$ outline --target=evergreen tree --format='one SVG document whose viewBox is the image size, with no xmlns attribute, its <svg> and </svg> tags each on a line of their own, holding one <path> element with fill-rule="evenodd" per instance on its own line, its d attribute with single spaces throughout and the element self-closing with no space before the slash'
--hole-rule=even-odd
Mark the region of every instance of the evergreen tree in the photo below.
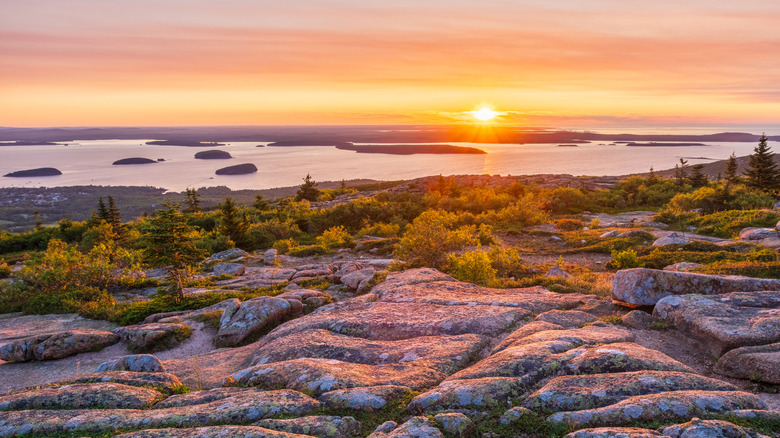
<svg viewBox="0 0 780 438">
<path fill-rule="evenodd" d="M 747 185 L 752 188 L 769 193 L 775 193 L 780 186 L 780 170 L 778 170 L 777 165 L 774 161 L 774 155 L 767 143 L 767 137 L 762 135 L 757 146 L 754 148 L 754 152 L 749 158 L 748 168 L 745 172 L 747 179 Z"/>
<path fill-rule="evenodd" d="M 168 293 L 178 302 L 183 296 L 183 290 L 184 282 L 188 276 L 188 270 L 204 256 L 206 252 L 195 246 L 194 242 L 195 230 L 187 223 L 187 216 L 179 210 L 179 205 L 167 201 L 162 205 L 166 208 L 157 211 L 142 227 L 144 234 L 142 242 L 143 253 L 147 262 L 154 266 L 163 266 L 168 268 Z"/>
<path fill-rule="evenodd" d="M 108 218 L 107 222 L 111 225 L 112 230 L 116 237 L 116 241 L 123 241 L 125 237 L 125 229 L 123 224 L 121 220 L 121 214 L 119 209 L 116 205 L 114 200 L 112 196 L 108 196 L 108 207 L 107 214 Z"/>
<path fill-rule="evenodd" d="M 653 167 L 651 166 L 649 170 L 649 173 L 647 179 L 647 183 L 648 185 L 652 185 L 656 184 L 660 182 L 660 178 L 659 177 L 654 171 Z"/>
<path fill-rule="evenodd" d="M 220 220 L 218 232 L 229 237 L 239 248 L 247 248 L 249 244 L 247 233 L 249 226 L 249 222 L 245 216 L 241 217 L 239 212 L 232 198 L 227 197 L 224 202 L 219 206 L 220 210 Z"/>
<path fill-rule="evenodd" d="M 691 176 L 689 180 L 691 184 L 694 188 L 705 187 L 709 182 L 707 175 L 703 172 L 704 164 L 697 164 L 692 167 L 692 171 Z"/>
<path fill-rule="evenodd" d="M 737 170 L 738 172 L 738 164 L 735 153 L 733 151 L 726 164 L 725 171 L 725 175 L 726 185 L 728 186 L 738 181 Z"/>
<path fill-rule="evenodd" d="M 269 204 L 264 198 L 261 194 L 257 193 L 256 196 L 255 200 L 253 203 L 253 207 L 259 211 L 263 211 L 268 210 L 270 205 Z"/>
<path fill-rule="evenodd" d="M 304 183 L 300 187 L 296 194 L 296 200 L 300 201 L 305 199 L 311 202 L 316 201 L 320 195 L 320 191 L 317 187 L 317 183 L 311 178 L 310 174 L 307 173 L 306 177 L 303 179 Z"/>
<path fill-rule="evenodd" d="M 192 213 L 200 211 L 200 196 L 195 188 L 186 188 L 186 202 L 187 206 L 184 211 L 187 212 Z"/>
<path fill-rule="evenodd" d="M 35 210 L 33 214 L 34 215 L 35 223 L 34 230 L 39 230 L 43 228 L 43 223 L 41 220 L 39 211 Z"/>
<path fill-rule="evenodd" d="M 675 171 L 676 185 L 680 186 L 684 185 L 685 181 L 687 178 L 687 167 L 688 161 L 680 157 L 680 164 L 675 166 Z"/>
<path fill-rule="evenodd" d="M 110 222 L 110 218 L 108 209 L 105 204 L 102 197 L 100 197 L 97 209 L 97 217 L 107 222 Z"/>
</svg>

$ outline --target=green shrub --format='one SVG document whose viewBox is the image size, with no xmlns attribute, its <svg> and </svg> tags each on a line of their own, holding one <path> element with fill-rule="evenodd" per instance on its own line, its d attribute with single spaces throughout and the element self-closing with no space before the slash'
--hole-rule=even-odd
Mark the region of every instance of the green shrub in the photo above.
<svg viewBox="0 0 780 438">
<path fill-rule="evenodd" d="M 310 245 L 291 249 L 288 254 L 295 257 L 305 257 L 317 255 L 325 254 L 329 251 L 327 249 L 319 245 Z"/>
<path fill-rule="evenodd" d="M 780 215 L 772 211 L 766 210 L 731 210 L 690 218 L 689 223 L 697 227 L 696 232 L 700 234 L 727 238 L 736 237 L 743 228 L 752 227 L 774 227 L 776 223 L 780 220 Z"/>
<path fill-rule="evenodd" d="M 584 228 L 584 224 L 580 220 L 576 219 L 560 219 L 555 221 L 556 226 L 563 231 L 573 231 L 580 230 Z"/>
<path fill-rule="evenodd" d="M 335 227 L 332 227 L 324 231 L 322 235 L 315 238 L 318 245 L 328 249 L 349 247 L 354 245 L 352 237 L 343 226 L 339 226 Z"/>
<path fill-rule="evenodd" d="M 607 267 L 615 269 L 625 269 L 641 267 L 643 266 L 643 264 L 638 257 L 636 251 L 632 249 L 630 249 L 623 251 L 612 251 L 611 256 L 613 257 L 607 265 Z"/>
<path fill-rule="evenodd" d="M 527 269 L 522 260 L 516 248 L 506 248 L 502 246 L 493 246 L 490 251 L 489 255 L 491 262 L 491 266 L 496 270 L 496 274 L 498 277 L 507 278 L 511 277 L 518 278 L 526 273 Z"/>
<path fill-rule="evenodd" d="M 761 278 L 780 278 L 780 262 L 775 261 L 771 262 L 763 262 L 745 261 L 737 262 L 726 261 L 715 263 L 695 269 L 698 273 L 721 275 L 737 275 Z"/>
<path fill-rule="evenodd" d="M 295 240 L 290 238 L 288 239 L 284 239 L 274 242 L 273 247 L 280 254 L 287 254 L 292 250 L 296 250 L 301 245 Z"/>
<path fill-rule="evenodd" d="M 415 219 L 408 227 L 396 250 L 397 257 L 415 264 L 436 268 L 442 267 L 450 252 L 479 244 L 474 236 L 475 232 L 474 226 L 455 228 L 455 224 L 458 218 L 456 214 L 437 210 L 428 210 Z"/>
<path fill-rule="evenodd" d="M 359 230 L 357 234 L 360 237 L 368 235 L 368 236 L 381 237 L 396 237 L 400 232 L 401 228 L 399 224 L 395 224 L 379 222 L 364 227 Z"/>
<path fill-rule="evenodd" d="M 486 286 L 490 284 L 495 280 L 497 271 L 493 266 L 489 254 L 485 251 L 480 249 L 457 255 L 453 254 L 449 256 L 448 263 L 450 267 L 449 272 L 452 276 L 459 280 L 481 285 Z"/>
</svg>

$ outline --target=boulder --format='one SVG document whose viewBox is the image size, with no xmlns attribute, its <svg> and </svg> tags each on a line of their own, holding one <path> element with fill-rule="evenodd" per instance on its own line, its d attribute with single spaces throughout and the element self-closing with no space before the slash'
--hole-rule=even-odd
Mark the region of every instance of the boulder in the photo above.
<svg viewBox="0 0 780 438">
<path fill-rule="evenodd" d="M 263 262 L 264 264 L 272 266 L 276 265 L 278 252 L 276 249 L 272 248 L 264 252 L 263 257 Z"/>
<path fill-rule="evenodd" d="M 768 279 L 734 276 L 723 276 L 658 270 L 642 268 L 619 270 L 614 277 L 612 298 L 632 306 L 653 306 L 661 299 L 671 295 L 681 295 L 694 294 L 713 295 L 739 291 L 745 291 L 780 290 L 780 279 Z"/>
<path fill-rule="evenodd" d="M 553 265 L 548 271 L 544 276 L 544 277 L 551 278 L 563 278 L 563 279 L 571 277 L 571 274 L 570 274 L 565 271 L 560 267 L 556 265 Z"/>
<path fill-rule="evenodd" d="M 551 310 L 538 315 L 535 319 L 535 321 L 541 321 L 557 325 L 566 328 L 580 328 L 587 324 L 597 321 L 596 317 L 588 313 L 580 311 L 574 310 L 563 311 L 559 310 Z"/>
<path fill-rule="evenodd" d="M 291 312 L 291 305 L 287 300 L 275 297 L 261 296 L 243 302 L 239 308 L 232 314 L 224 313 L 221 320 L 215 343 L 219 347 L 234 346 L 256 334 L 267 327 L 283 320 Z"/>
<path fill-rule="evenodd" d="M 518 378 L 508 377 L 486 377 L 472 379 L 446 380 L 437 386 L 426 392 L 415 397 L 408 407 L 408 412 L 423 412 L 428 413 L 449 410 L 471 409 L 478 410 L 491 410 L 497 408 L 511 406 L 512 401 L 520 397 L 527 390 Z"/>
<path fill-rule="evenodd" d="M 444 373 L 425 366 L 409 364 L 377 365 L 356 364 L 330 359 L 318 359 L 300 358 L 291 360 L 259 365 L 237 372 L 225 380 L 227 385 L 252 386 L 270 389 L 282 387 L 303 391 L 319 396 L 325 393 L 339 389 L 388 385 L 407 386 L 416 391 L 436 384 L 446 377 Z"/>
<path fill-rule="evenodd" d="M 128 350 L 138 353 L 150 352 L 166 350 L 172 348 L 191 335 L 192 331 L 188 326 L 178 323 L 152 323 L 150 324 L 142 324 L 120 327 L 113 331 L 115 332 L 127 346 Z"/>
<path fill-rule="evenodd" d="M 636 329 L 645 330 L 650 329 L 653 322 L 657 321 L 652 315 L 646 312 L 639 310 L 634 310 L 622 316 L 622 323 L 626 326 Z"/>
<path fill-rule="evenodd" d="M 216 275 L 221 275 L 240 276 L 245 274 L 246 268 L 244 264 L 236 263 L 223 263 L 213 266 L 213 273 Z"/>
<path fill-rule="evenodd" d="M 359 291 L 365 291 L 366 285 L 374 278 L 375 272 L 374 268 L 370 267 L 350 272 L 340 277 L 341 282 L 352 290 Z"/>
<path fill-rule="evenodd" d="M 731 350 L 721 357 L 716 364 L 714 369 L 717 373 L 731 377 L 744 379 L 748 379 L 759 382 L 780 385 L 780 342 L 766 345 L 741 347 Z"/>
<path fill-rule="evenodd" d="M 197 405 L 146 410 L 126 409 L 27 410 L 22 411 L 0 412 L 1 433 L 5 436 L 27 435 L 38 436 L 69 435 L 79 436 L 90 435 L 107 435 L 119 430 L 138 430 L 172 428 L 193 428 L 231 423 L 245 424 L 276 416 L 301 416 L 320 406 L 316 400 L 298 392 L 286 390 L 239 393 L 231 397 Z M 182 432 L 186 436 L 204 436 L 195 434 L 191 430 Z M 177 436 L 177 430 L 172 433 L 152 436 Z M 136 433 L 130 436 L 148 436 L 143 433 Z M 220 436 L 216 434 L 205 436 Z"/>
<path fill-rule="evenodd" d="M 413 417 L 407 421 L 388 432 L 376 431 L 367 438 L 444 438 L 444 434 L 432 424 L 432 421 L 425 417 Z"/>
<path fill-rule="evenodd" d="M 14 362 L 36 360 L 55 360 L 81 353 L 94 351 L 119 342 L 119 336 L 110 332 L 96 330 L 85 329 L 66 331 L 23 338 L 4 345 L 0 349 L 0 360 Z"/>
<path fill-rule="evenodd" d="M 223 425 L 222 426 L 198 427 L 182 429 L 176 428 L 165 428 L 135 431 L 114 436 L 117 438 L 222 438 L 226 437 L 237 438 L 313 438 L 309 435 L 304 435 L 275 431 L 261 427 L 255 426 L 245 426 Z"/>
<path fill-rule="evenodd" d="M 106 383 L 111 382 L 126 385 L 140 387 L 151 388 L 166 394 L 170 394 L 180 388 L 183 385 L 175 375 L 163 372 L 148 373 L 144 372 L 116 371 L 105 371 L 107 372 L 94 373 L 76 377 L 56 382 L 51 385 L 66 385 L 84 383 Z"/>
<path fill-rule="evenodd" d="M 692 270 L 698 268 L 703 265 L 699 263 L 687 262 L 680 262 L 670 265 L 666 266 L 662 269 L 665 271 L 683 271 Z"/>
<path fill-rule="evenodd" d="M 652 243 L 652 246 L 677 245 L 681 245 L 686 244 L 691 242 L 692 240 L 673 232 L 663 237 L 656 240 Z"/>
<path fill-rule="evenodd" d="M 698 418 L 694 418 L 686 423 L 664 427 L 661 433 L 670 438 L 699 438 L 722 437 L 766 438 L 769 438 L 750 429 L 742 427 L 726 421 L 716 420 L 702 420 Z"/>
<path fill-rule="evenodd" d="M 442 413 L 434 416 L 434 421 L 447 435 L 455 437 L 466 437 L 473 430 L 475 426 L 473 421 L 463 413 L 454 412 L 452 413 Z"/>
<path fill-rule="evenodd" d="M 739 233 L 739 240 L 762 240 L 767 238 L 776 237 L 778 236 L 777 231 L 773 228 L 761 228 L 750 227 L 742 229 Z"/>
<path fill-rule="evenodd" d="M 543 387 L 533 393 L 523 402 L 522 406 L 537 412 L 551 413 L 565 411 L 574 411 L 597 408 L 611 405 L 631 397 L 635 396 L 682 390 L 721 391 L 739 391 L 739 387 L 714 379 L 704 377 L 689 373 L 670 371 L 647 371 L 643 371 L 555 377 Z"/>
<path fill-rule="evenodd" d="M 712 392 L 708 391 L 675 391 L 631 397 L 613 405 L 599 408 L 576 411 L 559 412 L 548 417 L 547 421 L 554 425 L 562 425 L 578 428 L 604 426 L 625 426 L 649 424 L 655 422 L 686 421 L 695 416 L 707 418 L 717 416 L 738 409 L 766 409 L 766 405 L 754 395 L 739 391 Z"/>
<path fill-rule="evenodd" d="M 25 391 L 16 392 L 12 394 L 0 397 L 0 411 L 17 410 L 50 409 L 147 409 L 163 399 L 164 395 L 157 390 L 112 383 L 97 383 L 93 384 L 75 384 L 56 387 L 47 387 Z"/>
<path fill-rule="evenodd" d="M 128 355 L 106 362 L 100 364 L 94 372 L 117 371 L 148 372 L 166 372 L 165 368 L 159 359 L 155 356 L 147 354 L 142 354 L 138 355 Z"/>
<path fill-rule="evenodd" d="M 696 295 L 672 296 L 661 299 L 656 306 L 653 313 L 655 317 L 671 322 L 680 331 L 699 340 L 716 358 L 737 347 L 761 345 L 780 342 L 780 292 L 773 291 L 763 292 L 736 292 L 714 296 Z"/>
<path fill-rule="evenodd" d="M 344 409 L 350 409 L 369 412 L 374 412 L 386 406 L 389 401 L 396 399 L 412 391 L 407 386 L 389 385 L 381 385 L 379 386 L 351 388 L 338 390 L 327 392 L 321 395 L 318 400 L 326 407 L 337 410 Z"/>
<path fill-rule="evenodd" d="M 604 427 L 602 428 L 592 428 L 582 429 L 565 435 L 564 438 L 654 438 L 658 437 L 660 438 L 661 434 L 655 430 L 631 427 Z"/>
<path fill-rule="evenodd" d="M 409 364 L 425 366 L 450 374 L 464 367 L 488 342 L 487 338 L 472 334 L 449 336 L 426 336 L 397 340 L 373 340 L 337 334 L 321 329 L 311 329 L 266 341 L 261 341 L 260 346 L 255 348 L 252 364 L 256 365 L 295 359 L 303 357 L 321 359 L 332 359 L 346 362 L 370 365 Z"/>
<path fill-rule="evenodd" d="M 160 409 L 176 407 L 189 406 L 204 404 L 219 400 L 223 400 L 232 398 L 240 394 L 243 397 L 258 393 L 263 391 L 256 388 L 247 388 L 221 387 L 212 389 L 172 395 L 154 406 L 154 409 Z"/>
<path fill-rule="evenodd" d="M 616 237 L 621 233 L 617 230 L 613 230 L 604 233 L 600 235 L 600 238 L 609 238 Z"/>
<path fill-rule="evenodd" d="M 291 419 L 268 419 L 259 421 L 253 424 L 267 429 L 296 434 L 302 434 L 315 436 L 319 438 L 347 438 L 360 436 L 362 425 L 354 417 L 324 416 L 308 416 L 304 417 Z"/>
<path fill-rule="evenodd" d="M 213 254 L 202 262 L 202 263 L 206 264 L 214 262 L 224 262 L 246 257 L 247 257 L 251 254 L 239 248 L 233 248 Z"/>
<path fill-rule="evenodd" d="M 297 271 L 291 268 L 262 267 L 264 268 L 256 268 L 248 269 L 244 275 L 238 278 L 219 281 L 216 284 L 220 286 L 229 286 L 235 288 L 245 287 L 250 288 L 262 288 L 269 287 L 288 282 Z"/>
</svg>

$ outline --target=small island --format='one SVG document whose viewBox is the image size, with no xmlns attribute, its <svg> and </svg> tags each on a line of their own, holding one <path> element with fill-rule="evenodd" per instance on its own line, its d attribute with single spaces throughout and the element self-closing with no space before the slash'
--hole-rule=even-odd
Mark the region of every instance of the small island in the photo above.
<svg viewBox="0 0 780 438">
<path fill-rule="evenodd" d="M 704 143 L 684 142 L 673 142 L 669 143 L 649 142 L 645 143 L 635 142 L 625 142 L 625 146 L 642 147 L 673 147 L 696 146 L 708 146 Z M 622 142 L 615 142 L 618 143 L 624 143 Z"/>
<path fill-rule="evenodd" d="M 157 163 L 157 161 L 151 159 L 139 157 L 133 157 L 131 158 L 127 158 L 118 160 L 112 163 L 112 165 L 131 165 L 146 164 Z"/>
<path fill-rule="evenodd" d="M 216 172 L 217 175 L 241 175 L 255 173 L 258 171 L 257 167 L 251 163 L 246 163 L 218 169 Z"/>
<path fill-rule="evenodd" d="M 556 147 L 579 147 L 579 145 L 575 144 L 560 144 Z"/>
<path fill-rule="evenodd" d="M 187 140 L 156 140 L 152 141 L 146 142 L 147 145 L 174 146 L 199 147 L 203 147 L 224 146 L 224 143 L 212 142 L 191 141 Z"/>
<path fill-rule="evenodd" d="M 397 155 L 430 154 L 488 154 L 483 150 L 471 147 L 456 146 L 445 144 L 394 144 L 372 145 L 355 145 L 350 143 L 346 145 L 338 145 L 336 149 L 351 150 L 360 153 L 388 154 Z"/>
<path fill-rule="evenodd" d="M 233 158 L 231 154 L 225 151 L 219 150 L 210 150 L 206 151 L 202 151 L 195 154 L 194 159 L 202 159 L 206 160 L 213 159 L 229 159 Z"/>
<path fill-rule="evenodd" d="M 12 172 L 4 175 L 4 177 L 32 177 L 53 176 L 62 175 L 61 171 L 55 168 L 47 167 L 43 167 L 45 168 L 40 168 L 24 170 Z"/>
<path fill-rule="evenodd" d="M 320 146 L 331 147 L 350 146 L 353 144 L 349 142 L 338 141 L 318 140 L 295 140 L 291 141 L 279 141 L 267 144 L 268 146 L 279 147 L 294 147 L 311 146 L 315 146 L 322 147 Z"/>
<path fill-rule="evenodd" d="M 55 146 L 60 145 L 67 146 L 64 144 L 45 141 L 16 141 L 14 142 L 0 142 L 0 146 Z"/>
</svg>

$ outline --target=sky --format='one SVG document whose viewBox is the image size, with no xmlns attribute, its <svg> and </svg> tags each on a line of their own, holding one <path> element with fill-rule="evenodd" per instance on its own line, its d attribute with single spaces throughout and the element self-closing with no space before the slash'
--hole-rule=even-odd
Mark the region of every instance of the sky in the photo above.
<svg viewBox="0 0 780 438">
<path fill-rule="evenodd" d="M 0 126 L 120 126 L 347 124 L 448 124 L 474 121 L 469 112 L 487 106 L 500 113 L 499 123 L 533 126 L 595 125 L 608 123 L 701 124 L 780 123 L 780 3 L 775 0 L 480 0 L 219 0 L 0 0 Z"/>
</svg>

